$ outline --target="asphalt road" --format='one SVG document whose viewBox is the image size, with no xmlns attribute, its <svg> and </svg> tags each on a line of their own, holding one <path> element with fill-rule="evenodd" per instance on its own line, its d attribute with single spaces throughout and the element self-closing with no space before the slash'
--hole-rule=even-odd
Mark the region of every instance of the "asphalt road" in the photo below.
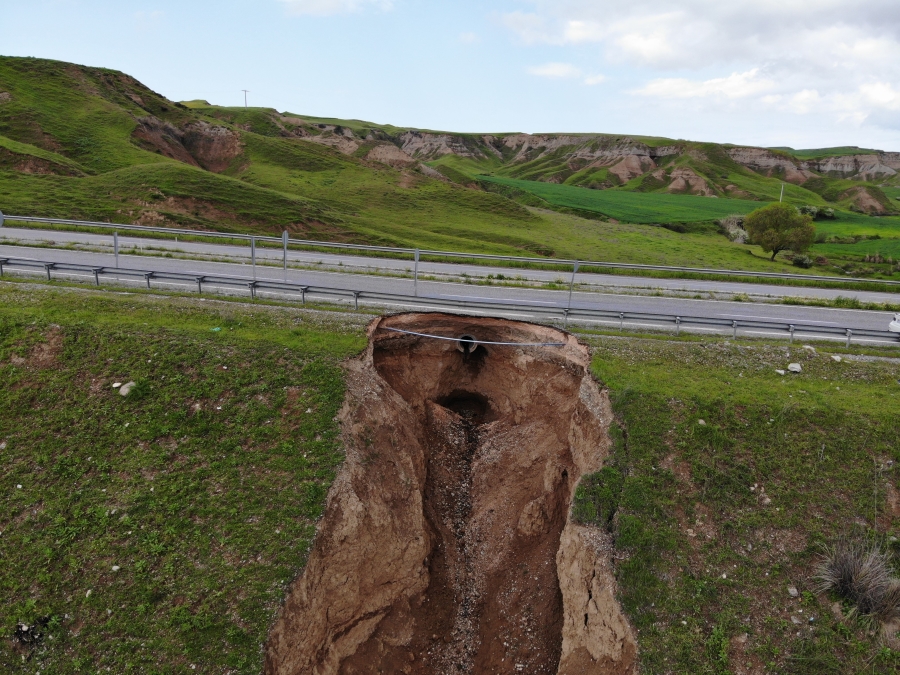
<svg viewBox="0 0 900 675">
<path fill-rule="evenodd" d="M 626 292 L 630 289 L 645 292 L 655 290 L 674 292 L 738 294 L 769 298 L 798 297 L 833 299 L 839 296 L 854 297 L 865 302 L 896 303 L 900 297 L 900 288 L 895 292 L 877 292 L 715 281 L 664 279 L 635 276 L 577 273 L 576 284 L 601 292 Z M 288 251 L 289 264 L 318 265 L 331 269 L 340 267 L 362 273 L 404 273 L 412 270 L 413 260 L 395 260 L 337 253 L 333 254 L 303 251 Z M 474 277 L 485 277 L 489 275 L 521 276 L 530 281 L 547 282 L 562 280 L 568 283 L 571 279 L 571 272 L 422 261 L 419 266 L 420 275 L 459 276 L 464 273 Z M 224 244 L 184 242 L 119 235 L 120 250 L 152 246 L 157 254 L 163 249 L 197 255 L 250 261 L 250 247 Z M 2 227 L 0 231 L 0 239 L 12 239 L 24 242 L 52 242 L 57 245 L 77 244 L 108 247 L 112 252 L 112 236 L 75 232 Z M 257 262 L 282 263 L 282 249 L 264 248 L 258 246 L 256 250 Z M 148 262 L 133 266 L 144 267 L 157 264 Z"/>
<path fill-rule="evenodd" d="M 720 318 L 739 321 L 743 319 L 797 323 L 854 329 L 886 330 L 893 314 L 883 312 L 710 300 L 698 300 L 670 297 L 590 293 L 576 292 L 572 299 L 572 307 L 609 310 L 619 312 L 639 312 Z M 418 281 L 418 295 L 422 298 L 514 302 L 549 307 L 566 307 L 569 292 L 529 288 L 483 286 L 455 283 Z M 270 268 L 258 266 L 255 271 L 259 280 L 284 281 L 334 288 L 412 295 L 415 287 L 412 280 L 350 273 Z M 252 278 L 254 269 L 248 264 L 144 257 L 120 254 L 120 266 L 124 268 Z M 0 256 L 31 259 L 43 261 L 113 267 L 113 255 L 87 252 L 2 245 L 0 249 Z M 193 290 L 197 287 L 191 283 L 180 284 L 154 281 L 156 287 L 174 289 Z M 517 311 L 516 316 L 526 316 Z"/>
</svg>

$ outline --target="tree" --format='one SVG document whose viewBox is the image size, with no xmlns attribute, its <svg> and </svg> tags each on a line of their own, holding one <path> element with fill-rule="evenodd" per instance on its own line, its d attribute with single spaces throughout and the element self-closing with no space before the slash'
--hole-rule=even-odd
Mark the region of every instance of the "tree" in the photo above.
<svg viewBox="0 0 900 675">
<path fill-rule="evenodd" d="M 802 214 L 792 205 L 781 202 L 776 202 L 755 210 L 745 218 L 744 227 L 749 235 L 749 242 L 760 246 L 765 252 L 771 252 L 773 262 L 779 251 L 788 250 L 799 253 L 807 250 L 815 239 L 815 228 L 810 215 Z"/>
</svg>

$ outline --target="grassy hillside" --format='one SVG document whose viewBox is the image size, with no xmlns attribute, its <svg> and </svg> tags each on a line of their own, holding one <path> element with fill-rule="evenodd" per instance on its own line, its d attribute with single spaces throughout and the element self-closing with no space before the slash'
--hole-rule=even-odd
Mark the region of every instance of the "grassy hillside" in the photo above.
<svg viewBox="0 0 900 675">
<path fill-rule="evenodd" d="M 624 605 L 638 628 L 645 673 L 894 673 L 900 666 L 900 652 L 878 636 L 878 626 L 848 615 L 850 607 L 816 591 L 813 571 L 823 546 L 845 536 L 877 541 L 895 554 L 900 554 L 900 450 L 897 446 L 900 366 L 895 363 L 834 362 L 829 355 L 781 345 L 680 344 L 626 339 L 594 342 L 594 372 L 609 387 L 622 431 L 611 463 L 592 481 L 582 483 L 576 505 L 589 521 L 605 523 L 615 536 Z M 803 373 L 788 378 L 776 374 L 792 360 L 802 363 Z"/>
<path fill-rule="evenodd" d="M 75 672 L 160 673 L 178 671 L 259 673 L 261 644 L 288 583 L 303 564 L 326 493 L 341 458 L 335 418 L 344 391 L 338 361 L 364 345 L 359 329 L 315 321 L 315 315 L 248 311 L 211 303 L 113 299 L 79 295 L 76 309 L 71 294 L 21 292 L 7 286 L 0 290 L 0 367 L 5 385 L 0 392 L 0 459 L 4 467 L 0 524 L 0 597 L 5 610 L 0 615 L 0 668 L 4 673 Z M 127 399 L 119 395 L 113 382 L 137 382 Z"/>
<path fill-rule="evenodd" d="M 601 260 L 778 271 L 789 268 L 784 260 L 761 262 L 745 255 L 755 247 L 731 244 L 713 227 L 693 227 L 681 238 L 660 234 L 656 228 L 612 230 L 595 222 L 598 215 L 633 224 L 705 223 L 780 198 L 785 169 L 759 171 L 738 163 L 730 154 L 734 147 L 659 138 L 602 134 L 478 135 L 407 129 L 361 121 L 310 117 L 263 108 L 223 108 L 201 101 L 174 103 L 121 72 L 37 59 L 0 57 L 0 209 L 9 213 L 276 234 L 285 229 L 304 237 L 377 244 L 506 254 L 596 258 Z M 819 273 L 838 273 L 835 263 L 860 274 L 893 274 L 900 235 L 900 218 L 873 218 L 847 209 L 900 210 L 891 187 L 882 187 L 852 177 L 804 176 L 803 185 L 785 184 L 787 202 L 838 208 L 838 221 L 820 223 Z M 787 164 L 828 152 L 748 149 Z M 886 261 L 872 265 L 864 261 L 875 253 Z M 838 147 L 833 157 L 854 150 Z M 619 160 L 632 168 L 616 169 Z"/>
<path fill-rule="evenodd" d="M 0 671 L 9 672 L 259 673 L 263 640 L 289 581 L 302 570 L 326 493 L 342 457 L 334 415 L 342 402 L 343 382 L 340 360 L 364 347 L 363 317 L 144 294 L 129 295 L 4 283 L 0 288 L 0 458 L 5 468 L 0 521 L 0 631 Z M 622 602 L 638 629 L 644 673 L 786 672 L 896 672 L 900 656 L 829 596 L 815 594 L 810 576 L 819 546 L 843 533 L 875 537 L 897 552 L 900 527 L 897 432 L 898 365 L 890 362 L 834 362 L 828 356 L 780 344 L 597 338 L 593 343 L 595 373 L 610 389 L 620 428 L 613 456 L 599 475 L 585 481 L 576 497 L 576 514 L 613 532 Z M 803 363 L 803 374 L 785 378 L 773 372 L 791 360 Z M 113 383 L 136 381 L 130 396 L 120 397 Z"/>
</svg>

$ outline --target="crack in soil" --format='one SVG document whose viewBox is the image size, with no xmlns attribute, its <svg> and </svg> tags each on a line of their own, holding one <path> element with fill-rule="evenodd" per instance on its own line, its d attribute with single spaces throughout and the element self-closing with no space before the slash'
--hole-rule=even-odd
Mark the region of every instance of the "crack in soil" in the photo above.
<svg viewBox="0 0 900 675">
<path fill-rule="evenodd" d="M 571 500 L 581 475 L 599 470 L 609 449 L 608 427 L 613 418 L 608 400 L 589 376 L 589 352 L 572 336 L 552 328 L 502 320 L 435 314 L 409 314 L 373 320 L 367 353 L 348 364 L 348 393 L 342 417 L 347 458 L 331 490 L 306 571 L 294 582 L 266 645 L 266 674 L 352 674 L 376 672 L 457 675 L 473 673 L 628 674 L 636 672 L 636 639 L 616 600 L 608 534 L 599 529 L 577 525 L 568 517 Z M 563 347 L 484 346 L 467 339 L 457 343 L 380 330 L 388 327 L 501 342 L 562 342 Z"/>
</svg>

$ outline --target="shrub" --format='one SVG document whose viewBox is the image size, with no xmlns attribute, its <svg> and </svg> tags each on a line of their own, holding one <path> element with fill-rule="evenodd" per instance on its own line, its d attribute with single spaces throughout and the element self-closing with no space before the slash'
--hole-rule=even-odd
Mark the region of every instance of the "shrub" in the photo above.
<svg viewBox="0 0 900 675">
<path fill-rule="evenodd" d="M 720 231 L 731 241 L 741 244 L 746 242 L 748 235 L 746 231 L 743 227 L 744 219 L 744 215 L 731 215 L 718 221 Z"/>
<path fill-rule="evenodd" d="M 792 257 L 792 264 L 795 266 L 806 269 L 810 268 L 812 265 L 812 261 L 809 256 L 805 255 L 797 255 Z"/>
<path fill-rule="evenodd" d="M 888 621 L 900 615 L 900 581 L 891 576 L 890 554 L 883 553 L 877 544 L 842 540 L 832 547 L 826 549 L 817 567 L 815 577 L 819 583 L 819 590 L 825 592 L 830 591 L 853 604 L 855 609 L 862 615 L 871 616 L 882 621 Z"/>
</svg>

